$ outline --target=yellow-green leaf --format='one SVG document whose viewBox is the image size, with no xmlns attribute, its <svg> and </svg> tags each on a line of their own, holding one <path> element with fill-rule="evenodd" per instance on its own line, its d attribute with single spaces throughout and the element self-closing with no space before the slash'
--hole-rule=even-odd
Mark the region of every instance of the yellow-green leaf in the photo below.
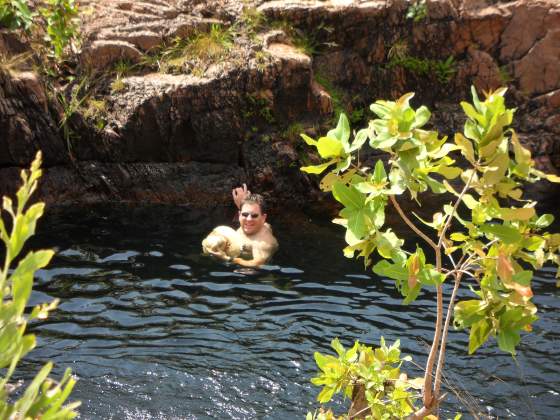
<svg viewBox="0 0 560 420">
<path fill-rule="evenodd" d="M 317 174 L 321 173 L 331 165 L 337 162 L 336 158 L 329 161 L 318 165 L 314 165 L 302 167 L 301 166 L 300 170 L 307 173 Z"/>
<path fill-rule="evenodd" d="M 471 163 L 475 161 L 474 148 L 472 142 L 460 133 L 456 133 L 454 138 L 455 142 L 460 149 L 462 154 L 467 160 L 471 162 Z"/>
<path fill-rule="evenodd" d="M 323 158 L 340 157 L 344 151 L 342 143 L 338 140 L 330 137 L 321 137 L 317 143 L 317 149 L 321 157 Z"/>
<path fill-rule="evenodd" d="M 525 221 L 531 219 L 536 214 L 535 209 L 531 207 L 515 208 L 500 208 L 500 216 L 503 220 L 508 221 L 512 221 L 516 220 Z"/>
</svg>

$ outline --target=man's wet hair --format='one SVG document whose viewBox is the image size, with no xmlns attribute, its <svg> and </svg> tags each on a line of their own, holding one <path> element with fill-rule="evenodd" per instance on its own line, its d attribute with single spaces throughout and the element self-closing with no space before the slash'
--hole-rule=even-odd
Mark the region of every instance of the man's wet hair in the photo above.
<svg viewBox="0 0 560 420">
<path fill-rule="evenodd" d="M 260 208 L 261 212 L 261 214 L 266 214 L 267 212 L 267 207 L 264 199 L 262 195 L 254 193 L 252 193 L 245 197 L 245 199 L 241 202 L 241 206 L 242 208 L 244 204 L 258 204 Z"/>
</svg>

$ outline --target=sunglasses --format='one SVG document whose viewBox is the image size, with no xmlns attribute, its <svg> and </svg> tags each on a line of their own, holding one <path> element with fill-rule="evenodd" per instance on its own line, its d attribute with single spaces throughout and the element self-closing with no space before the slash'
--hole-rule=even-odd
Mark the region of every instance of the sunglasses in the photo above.
<svg viewBox="0 0 560 420">
<path fill-rule="evenodd" d="M 255 219 L 259 218 L 260 216 L 259 214 L 246 212 L 242 212 L 241 215 L 242 217 L 246 219 L 250 218 Z"/>
</svg>

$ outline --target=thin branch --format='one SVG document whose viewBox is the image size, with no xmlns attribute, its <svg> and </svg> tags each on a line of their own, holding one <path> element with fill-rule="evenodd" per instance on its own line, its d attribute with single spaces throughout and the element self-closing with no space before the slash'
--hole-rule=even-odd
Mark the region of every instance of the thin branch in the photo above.
<svg viewBox="0 0 560 420">
<path fill-rule="evenodd" d="M 440 340 L 443 314 L 443 306 L 442 285 L 437 285 L 437 315 L 433 341 L 430 350 L 429 356 L 426 365 L 424 393 L 423 402 L 425 408 L 431 407 L 433 397 L 432 390 L 432 373 Z M 419 236 L 423 239 L 434 249 L 436 256 L 436 268 L 440 273 L 442 268 L 441 259 L 441 247 L 435 244 L 435 242 L 419 229 L 404 213 L 394 196 L 390 194 L 390 199 L 393 205 L 401 217 L 410 228 Z M 425 415 L 429 414 L 429 410 Z"/>
<path fill-rule="evenodd" d="M 388 195 L 393 205 L 401 217 L 410 228 L 419 236 L 423 239 L 435 250 L 437 250 L 437 246 L 433 240 L 431 239 L 424 233 L 406 216 L 398 203 L 393 195 Z"/>
<path fill-rule="evenodd" d="M 432 373 L 441 337 L 442 329 L 443 307 L 443 298 L 442 285 L 437 285 L 437 311 L 436 324 L 434 333 L 434 337 L 426 365 L 426 370 L 424 380 L 424 393 L 423 402 L 425 407 L 432 407 L 434 394 L 433 395 L 432 382 Z M 434 395 L 437 399 L 437 394 Z"/>
<path fill-rule="evenodd" d="M 453 310 L 457 292 L 461 281 L 462 275 L 460 271 L 456 276 L 454 287 L 451 295 L 447 311 L 445 322 L 443 329 L 443 334 L 441 340 L 441 346 L 438 359 L 438 363 L 436 369 L 436 373 L 434 387 L 434 392 L 436 396 L 439 394 L 441 383 L 441 377 L 445 360 L 445 354 L 446 344 L 448 333 L 451 316 Z"/>
<path fill-rule="evenodd" d="M 470 184 L 476 172 L 476 168 L 473 168 L 471 175 L 460 194 L 459 195 L 451 213 L 448 217 L 444 226 L 440 234 L 438 244 L 438 248 L 442 243 L 446 232 L 461 201 L 463 196 L 470 187 Z"/>
<path fill-rule="evenodd" d="M 446 253 L 447 257 L 449 258 L 454 268 L 457 268 L 457 263 L 455 263 L 454 259 L 452 255 L 453 254 L 447 254 L 447 252 Z M 447 251 L 448 247 L 447 246 L 444 241 L 442 244 L 445 251 Z"/>
</svg>

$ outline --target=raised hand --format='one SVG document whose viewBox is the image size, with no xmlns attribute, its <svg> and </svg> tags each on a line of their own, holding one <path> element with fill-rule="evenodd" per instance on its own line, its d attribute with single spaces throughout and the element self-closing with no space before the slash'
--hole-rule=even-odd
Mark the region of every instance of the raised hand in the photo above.
<svg viewBox="0 0 560 420">
<path fill-rule="evenodd" d="M 246 184 L 244 183 L 243 182 L 242 187 L 233 188 L 232 193 L 233 200 L 238 209 L 242 208 L 241 207 L 241 204 L 245 198 L 249 195 L 250 195 L 250 191 L 247 188 Z"/>
</svg>

